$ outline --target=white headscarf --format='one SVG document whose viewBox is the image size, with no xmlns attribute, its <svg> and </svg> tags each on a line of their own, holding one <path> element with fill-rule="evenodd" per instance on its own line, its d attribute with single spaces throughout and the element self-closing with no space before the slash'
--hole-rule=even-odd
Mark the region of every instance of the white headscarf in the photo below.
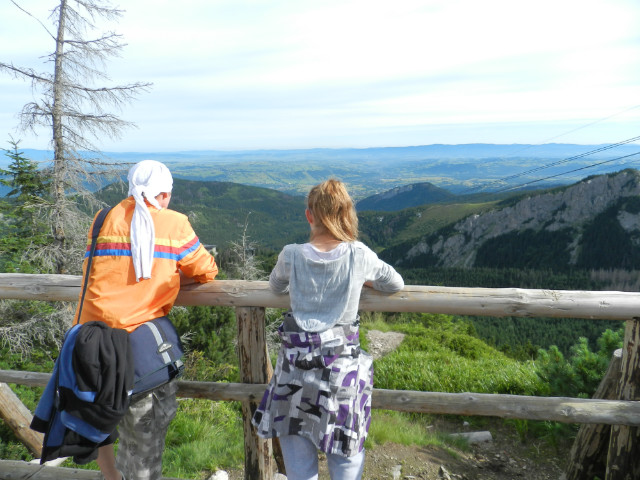
<svg viewBox="0 0 640 480">
<path fill-rule="evenodd" d="M 128 174 L 129 188 L 128 195 L 133 196 L 136 203 L 132 219 L 130 232 L 132 257 L 137 281 L 141 278 L 146 279 L 150 278 L 153 260 L 155 239 L 155 231 L 153 221 L 149 211 L 149 207 L 145 204 L 145 200 L 159 210 L 163 209 L 155 198 L 159 193 L 171 192 L 173 184 L 172 176 L 168 168 L 162 163 L 152 160 L 143 160 L 132 167 Z"/>
</svg>

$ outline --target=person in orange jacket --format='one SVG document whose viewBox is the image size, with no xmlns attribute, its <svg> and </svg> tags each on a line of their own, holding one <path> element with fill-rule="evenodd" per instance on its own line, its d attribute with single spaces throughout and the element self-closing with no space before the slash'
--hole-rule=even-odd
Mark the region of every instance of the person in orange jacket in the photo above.
<svg viewBox="0 0 640 480">
<path fill-rule="evenodd" d="M 91 241 L 89 237 L 83 275 L 88 275 L 88 285 L 79 323 L 99 320 L 114 328 L 120 328 L 131 332 L 146 321 L 167 315 L 173 306 L 181 285 L 197 282 L 202 283 L 213 281 L 219 271 L 214 258 L 201 244 L 186 216 L 169 209 L 173 180 L 169 169 L 161 162 L 145 160 L 133 166 L 128 173 L 129 195 L 109 212 L 100 231 L 90 272 L 85 271 Z M 98 450 L 97 462 L 106 480 L 154 480 L 162 477 L 162 457 L 167 429 L 177 410 L 175 383 L 170 382 L 139 398 L 134 398 L 118 428 L 120 437 L 117 459 L 112 444 L 115 438 L 111 437 Z"/>
</svg>

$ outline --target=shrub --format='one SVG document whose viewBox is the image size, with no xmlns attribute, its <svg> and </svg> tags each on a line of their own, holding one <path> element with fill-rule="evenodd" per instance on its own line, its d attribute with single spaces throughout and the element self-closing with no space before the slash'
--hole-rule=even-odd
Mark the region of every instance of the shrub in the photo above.
<svg viewBox="0 0 640 480">
<path fill-rule="evenodd" d="M 624 336 L 624 328 L 617 331 L 606 329 L 597 341 L 598 349 L 595 353 L 591 350 L 586 338 L 581 338 L 570 350 L 570 355 L 567 360 L 556 346 L 552 345 L 548 350 L 540 349 L 536 365 L 536 372 L 547 387 L 546 394 L 554 396 L 563 396 L 589 398 L 593 395 L 607 369 L 614 350 L 621 347 Z"/>
</svg>

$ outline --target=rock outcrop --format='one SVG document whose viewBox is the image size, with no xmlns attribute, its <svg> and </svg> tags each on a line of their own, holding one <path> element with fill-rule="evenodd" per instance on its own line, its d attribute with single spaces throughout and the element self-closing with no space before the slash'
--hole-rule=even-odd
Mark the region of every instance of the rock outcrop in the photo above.
<svg viewBox="0 0 640 480">
<path fill-rule="evenodd" d="M 539 231 L 555 232 L 569 228 L 575 232 L 567 246 L 571 262 L 575 263 L 581 239 L 581 229 L 586 223 L 616 204 L 624 197 L 637 197 L 640 193 L 640 173 L 636 170 L 625 170 L 614 174 L 590 177 L 574 185 L 542 194 L 533 194 L 514 203 L 482 214 L 471 215 L 440 232 L 422 239 L 409 249 L 399 264 L 406 266 L 410 265 L 413 258 L 419 255 L 430 255 L 437 259 L 437 266 L 456 267 L 471 267 L 475 265 L 477 249 L 486 241 L 512 232 Z M 632 243 L 640 245 L 640 211 L 619 210 L 616 215 L 619 226 L 632 236 Z"/>
</svg>

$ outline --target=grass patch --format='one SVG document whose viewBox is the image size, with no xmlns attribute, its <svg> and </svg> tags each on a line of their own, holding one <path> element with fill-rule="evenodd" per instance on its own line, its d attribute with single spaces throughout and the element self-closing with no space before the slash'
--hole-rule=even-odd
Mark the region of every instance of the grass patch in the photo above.
<svg viewBox="0 0 640 480">
<path fill-rule="evenodd" d="M 244 452 L 243 428 L 241 413 L 237 403 L 231 402 L 217 402 L 201 399 L 180 399 L 178 414 L 171 424 L 166 439 L 166 445 L 163 461 L 163 472 L 165 476 L 181 478 L 206 478 L 217 469 L 235 468 L 243 464 Z M 202 476 L 206 472 L 211 472 L 207 475 Z"/>
<path fill-rule="evenodd" d="M 429 429 L 431 422 L 431 417 L 423 414 L 410 414 L 387 410 L 374 410 L 372 414 L 372 422 L 364 448 L 371 448 L 389 443 L 393 443 L 408 446 L 433 446 L 442 448 L 454 455 L 450 447 L 454 447 L 461 450 L 468 450 L 468 443 L 465 439 L 453 437 L 440 432 Z"/>
<path fill-rule="evenodd" d="M 366 331 L 373 329 L 400 332 L 406 335 L 400 346 L 393 352 L 374 362 L 374 382 L 375 388 L 456 393 L 467 392 L 501 394 L 538 395 L 544 391 L 544 384 L 536 372 L 534 362 L 523 362 L 512 359 L 474 336 L 473 327 L 470 323 L 445 315 L 416 314 L 401 316 L 402 321 L 385 320 L 379 315 L 363 315 L 361 340 L 366 351 Z"/>
<path fill-rule="evenodd" d="M 522 365 L 504 358 L 473 360 L 461 357 L 454 357 L 438 352 L 415 352 L 399 351 L 375 362 L 375 384 L 377 388 L 389 389 L 457 393 L 467 392 L 512 394 L 517 395 L 536 395 L 540 390 L 541 383 L 532 366 Z"/>
<path fill-rule="evenodd" d="M 214 471 L 241 467 L 244 460 L 244 443 L 241 411 L 238 402 L 216 402 L 203 399 L 178 398 L 178 413 L 171 423 L 165 441 L 165 450 L 163 456 L 163 476 L 187 479 L 207 479 Z M 70 458 L 63 463 L 63 467 L 92 470 L 98 470 L 97 462 L 93 461 L 85 465 L 77 465 Z"/>
</svg>

